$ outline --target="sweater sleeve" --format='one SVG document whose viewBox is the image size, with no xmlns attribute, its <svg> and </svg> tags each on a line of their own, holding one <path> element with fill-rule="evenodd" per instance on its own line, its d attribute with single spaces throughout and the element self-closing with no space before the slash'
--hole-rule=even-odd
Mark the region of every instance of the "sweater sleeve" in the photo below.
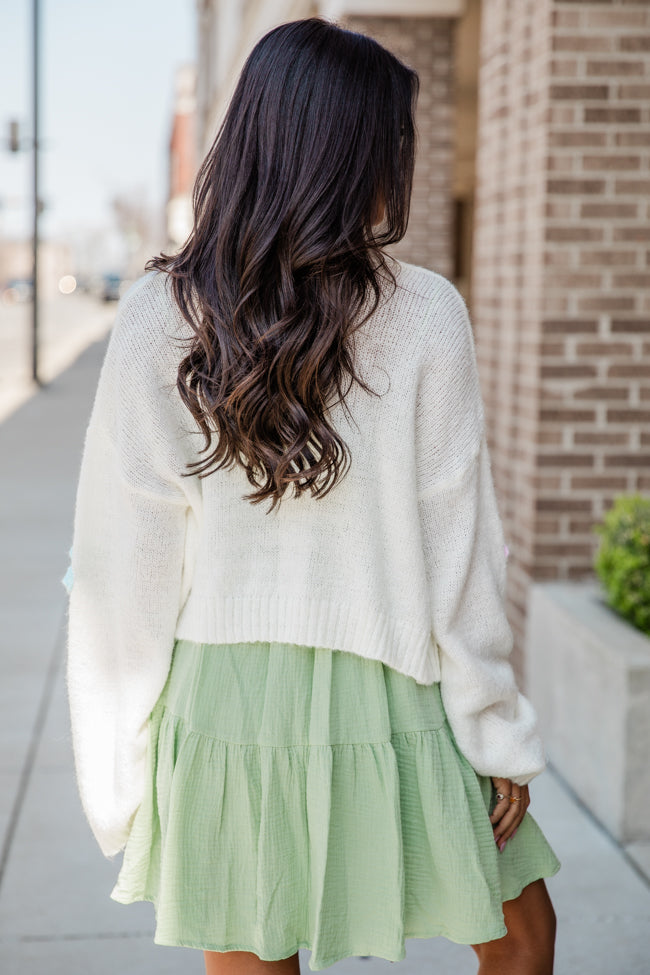
<svg viewBox="0 0 650 975">
<path fill-rule="evenodd" d="M 514 640 L 505 612 L 506 556 L 503 532 L 494 490 L 471 325 L 463 299 L 454 289 L 446 313 L 450 336 L 427 365 L 422 380 L 419 400 L 417 445 L 419 493 L 418 500 L 430 602 L 433 635 L 439 650 L 442 700 L 458 747 L 478 774 L 509 778 L 523 786 L 545 768 L 545 757 L 533 705 L 519 692 L 509 658 Z"/>
<path fill-rule="evenodd" d="M 152 315 L 136 293 L 121 300 L 100 376 L 84 444 L 76 500 L 71 561 L 66 674 L 77 784 L 85 813 L 102 851 L 108 858 L 124 848 L 132 819 L 143 796 L 149 715 L 164 686 L 169 671 L 176 624 L 183 596 L 183 568 L 188 498 L 173 461 L 176 432 L 168 393 L 159 389 L 158 352 L 146 347 L 142 318 Z"/>
</svg>

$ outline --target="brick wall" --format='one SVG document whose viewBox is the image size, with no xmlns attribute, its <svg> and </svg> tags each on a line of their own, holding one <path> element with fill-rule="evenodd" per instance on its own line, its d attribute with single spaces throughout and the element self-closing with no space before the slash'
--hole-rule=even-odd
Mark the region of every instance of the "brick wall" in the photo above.
<svg viewBox="0 0 650 975">
<path fill-rule="evenodd" d="M 452 184 L 453 144 L 453 33 L 455 21 L 449 18 L 368 17 L 349 16 L 343 22 L 351 29 L 374 37 L 419 72 L 421 86 L 417 112 L 418 146 L 409 227 L 406 237 L 390 251 L 403 260 L 434 269 L 446 276 L 451 276 L 453 261 L 452 222 L 453 218 Z"/>
<path fill-rule="evenodd" d="M 650 490 L 650 64 L 650 6 L 648 2 L 545 0 L 484 0 L 479 81 L 479 114 L 472 309 L 499 502 L 512 554 L 509 573 L 509 610 L 519 652 L 524 636 L 527 587 L 530 579 L 579 578 L 590 575 L 597 539 L 591 528 L 619 491 Z"/>
</svg>

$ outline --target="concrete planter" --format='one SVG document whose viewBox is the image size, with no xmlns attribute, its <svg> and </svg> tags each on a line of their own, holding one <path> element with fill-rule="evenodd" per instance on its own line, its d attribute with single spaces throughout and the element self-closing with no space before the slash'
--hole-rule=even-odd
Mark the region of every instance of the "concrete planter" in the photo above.
<svg viewBox="0 0 650 975">
<path fill-rule="evenodd" d="M 525 657 L 527 694 L 537 709 L 549 759 L 585 804 L 619 842 L 650 841 L 650 639 L 617 615 L 605 604 L 599 583 L 532 583 L 529 594 Z"/>
</svg>

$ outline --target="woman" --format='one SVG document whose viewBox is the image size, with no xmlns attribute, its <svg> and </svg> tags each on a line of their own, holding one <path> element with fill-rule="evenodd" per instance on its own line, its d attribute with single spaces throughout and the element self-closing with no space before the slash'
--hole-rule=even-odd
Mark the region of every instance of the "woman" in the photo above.
<svg viewBox="0 0 650 975">
<path fill-rule="evenodd" d="M 552 971 L 554 915 L 544 882 L 560 865 L 530 813 L 528 783 L 546 764 L 531 705 L 517 690 L 508 657 L 513 639 L 504 612 L 506 556 L 491 476 L 471 327 L 462 297 L 442 275 L 389 259 L 382 249 L 405 235 L 413 171 L 416 74 L 371 39 L 314 18 L 277 27 L 257 44 L 245 66 L 222 127 L 197 176 L 192 233 L 178 255 L 160 255 L 122 300 L 100 377 L 85 444 L 76 505 L 69 618 L 68 685 L 77 776 L 84 810 L 105 855 L 126 851 L 112 898 L 156 904 L 156 943 L 203 948 L 207 973 L 298 972 L 298 948 L 310 948 L 312 971 L 354 954 L 403 959 L 405 938 L 441 935 L 476 948 L 482 975 Z"/>
</svg>

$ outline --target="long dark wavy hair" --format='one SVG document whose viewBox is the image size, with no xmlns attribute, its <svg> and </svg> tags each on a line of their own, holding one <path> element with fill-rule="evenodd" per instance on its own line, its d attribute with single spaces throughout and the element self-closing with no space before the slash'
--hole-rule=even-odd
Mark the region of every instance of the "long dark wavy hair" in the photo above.
<svg viewBox="0 0 650 975">
<path fill-rule="evenodd" d="M 327 418 L 334 392 L 342 403 L 354 380 L 372 393 L 355 370 L 348 339 L 375 311 L 381 296 L 381 277 L 396 281 L 380 248 L 402 239 L 407 229 L 415 152 L 414 110 L 418 92 L 418 75 L 371 38 L 316 18 L 286 23 L 266 33 L 249 55 L 220 129 L 199 170 L 193 191 L 194 227 L 178 254 L 151 257 L 145 268 L 163 270 L 171 277 L 174 298 L 194 333 L 177 375 L 177 389 L 205 438 L 207 457 L 187 465 L 199 476 L 239 463 L 256 490 L 242 497 L 254 504 L 270 498 L 270 512 L 293 483 L 295 498 L 308 489 L 314 497 L 323 497 L 350 465 L 349 449 Z"/>
</svg>

